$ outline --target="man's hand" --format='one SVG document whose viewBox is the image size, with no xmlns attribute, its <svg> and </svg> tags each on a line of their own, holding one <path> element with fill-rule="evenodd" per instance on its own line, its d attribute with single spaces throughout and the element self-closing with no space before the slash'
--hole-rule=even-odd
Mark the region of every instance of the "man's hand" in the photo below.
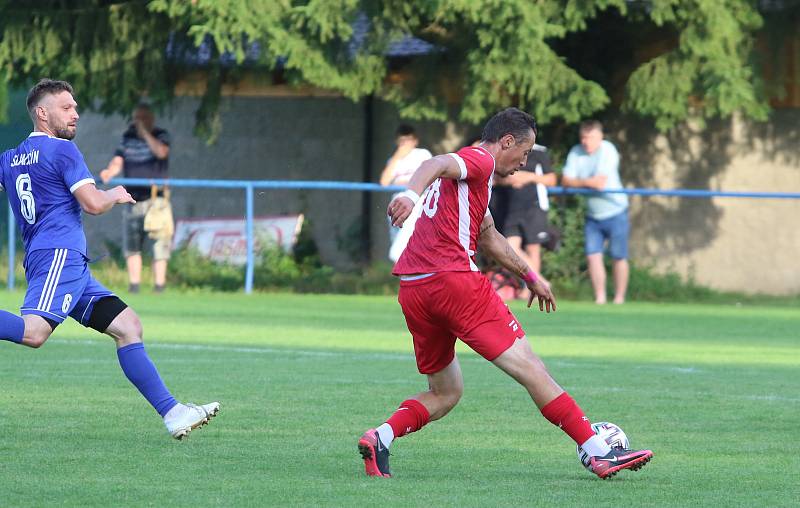
<svg viewBox="0 0 800 508">
<path fill-rule="evenodd" d="M 391 219 L 392 226 L 401 227 L 403 224 L 413 211 L 414 203 L 410 197 L 404 196 L 396 196 L 389 204 L 387 210 L 387 214 Z"/>
<path fill-rule="evenodd" d="M 128 203 L 135 204 L 136 202 L 128 192 L 123 186 L 119 185 L 107 191 L 106 191 L 113 200 L 115 204 L 123 204 Z"/>
<path fill-rule="evenodd" d="M 401 159 L 407 155 L 417 146 L 417 142 L 413 138 L 405 137 L 401 137 L 398 141 L 397 149 L 393 155 L 394 158 Z"/>
<path fill-rule="evenodd" d="M 538 299 L 540 311 L 552 312 L 556 312 L 556 303 L 555 298 L 548 283 L 538 277 L 532 284 L 529 280 L 526 280 L 526 285 L 531 293 L 528 302 L 528 308 L 530 308 L 535 298 Z"/>
<path fill-rule="evenodd" d="M 134 120 L 134 125 L 137 132 L 137 136 L 141 139 L 146 139 L 149 134 L 150 134 L 141 120 Z"/>
</svg>

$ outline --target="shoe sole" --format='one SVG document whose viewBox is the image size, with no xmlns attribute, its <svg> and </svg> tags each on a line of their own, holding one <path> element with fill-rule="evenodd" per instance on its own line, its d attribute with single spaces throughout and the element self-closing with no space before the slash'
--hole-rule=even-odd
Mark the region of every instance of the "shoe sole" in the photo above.
<svg viewBox="0 0 800 508">
<path fill-rule="evenodd" d="M 599 477 L 604 480 L 612 478 L 615 475 L 620 471 L 625 469 L 633 471 L 637 471 L 642 468 L 652 459 L 653 455 L 652 452 L 648 455 L 643 456 L 625 464 L 611 468 L 605 472 L 606 473 L 602 476 Z"/>
<path fill-rule="evenodd" d="M 358 443 L 358 449 L 361 456 L 364 461 L 365 467 L 365 471 L 368 476 L 390 478 L 391 474 L 385 474 L 380 471 L 377 465 L 375 458 L 374 445 L 366 439 L 362 437 Z"/>
<path fill-rule="evenodd" d="M 187 437 L 189 433 L 193 430 L 201 427 L 206 425 L 210 422 L 211 418 L 215 417 L 219 411 L 219 406 L 216 406 L 211 412 L 207 412 L 205 417 L 198 422 L 187 428 L 181 429 L 172 434 L 173 437 L 179 441 Z"/>
</svg>

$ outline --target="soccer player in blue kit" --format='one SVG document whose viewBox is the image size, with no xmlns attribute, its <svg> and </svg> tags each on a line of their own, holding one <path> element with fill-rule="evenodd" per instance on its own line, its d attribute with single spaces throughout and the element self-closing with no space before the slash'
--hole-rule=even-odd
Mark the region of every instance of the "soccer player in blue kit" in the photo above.
<svg viewBox="0 0 800 508">
<path fill-rule="evenodd" d="M 125 375 L 162 417 L 168 431 L 174 438 L 181 439 L 194 429 L 207 423 L 220 410 L 218 401 L 204 405 L 182 404 L 172 396 L 142 345 L 142 326 L 138 315 L 120 299 L 94 279 L 88 267 L 87 248 L 81 217 L 82 210 L 92 215 L 104 214 L 115 205 L 135 202 L 123 186 L 118 186 L 106 191 L 97 189 L 81 153 L 73 142 L 79 117 L 71 85 L 64 81 L 41 79 L 27 95 L 27 107 L 35 129 L 17 148 L 6 151 L 0 157 L 0 182 L 7 195 L 22 234 L 25 251 L 24 266 L 28 287 L 19 316 L 0 309 L 0 339 L 35 348 L 42 346 L 57 326 L 69 316 L 86 326 L 111 336 L 116 343 L 119 363 Z"/>
</svg>

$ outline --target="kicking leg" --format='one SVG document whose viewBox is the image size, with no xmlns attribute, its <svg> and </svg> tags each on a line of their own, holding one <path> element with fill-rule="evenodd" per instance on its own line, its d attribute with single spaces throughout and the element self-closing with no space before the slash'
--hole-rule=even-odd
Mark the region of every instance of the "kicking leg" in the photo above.
<svg viewBox="0 0 800 508">
<path fill-rule="evenodd" d="M 463 392 L 463 380 L 458 360 L 454 357 L 448 366 L 433 374 L 428 374 L 429 390 L 420 393 L 402 403 L 395 413 L 376 429 L 370 429 L 361 438 L 358 444 L 359 450 L 365 462 L 366 473 L 371 476 L 391 477 L 388 461 L 388 449 L 394 439 L 419 430 L 429 422 L 443 418 L 458 402 Z"/>
<path fill-rule="evenodd" d="M 201 406 L 180 404 L 172 395 L 165 385 L 155 366 L 149 357 L 142 342 L 142 326 L 138 315 L 117 297 L 105 297 L 95 303 L 87 325 L 110 336 L 116 341 L 118 358 L 121 368 L 126 376 L 164 420 L 170 434 L 177 439 L 182 439 L 192 430 L 207 423 L 219 411 L 219 403 L 215 402 Z"/>
<path fill-rule="evenodd" d="M 577 404 L 556 382 L 550 375 L 541 359 L 533 352 L 526 337 L 519 339 L 507 350 L 492 362 L 525 387 L 544 417 L 566 433 L 592 457 L 592 470 L 602 478 L 610 477 L 621 469 L 639 469 L 653 456 L 650 450 L 633 451 L 627 450 L 612 450 L 604 440 L 595 434 L 588 419 Z"/>
</svg>

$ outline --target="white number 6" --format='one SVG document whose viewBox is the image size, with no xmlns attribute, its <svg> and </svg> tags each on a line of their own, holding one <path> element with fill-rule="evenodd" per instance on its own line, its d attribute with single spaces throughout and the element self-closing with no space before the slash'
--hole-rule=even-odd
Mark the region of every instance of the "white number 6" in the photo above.
<svg viewBox="0 0 800 508">
<path fill-rule="evenodd" d="M 29 174 L 23 173 L 16 178 L 16 188 L 20 203 L 21 212 L 26 221 L 30 224 L 34 224 L 36 220 L 36 214 L 34 197 L 31 191 L 31 180 Z"/>
</svg>

